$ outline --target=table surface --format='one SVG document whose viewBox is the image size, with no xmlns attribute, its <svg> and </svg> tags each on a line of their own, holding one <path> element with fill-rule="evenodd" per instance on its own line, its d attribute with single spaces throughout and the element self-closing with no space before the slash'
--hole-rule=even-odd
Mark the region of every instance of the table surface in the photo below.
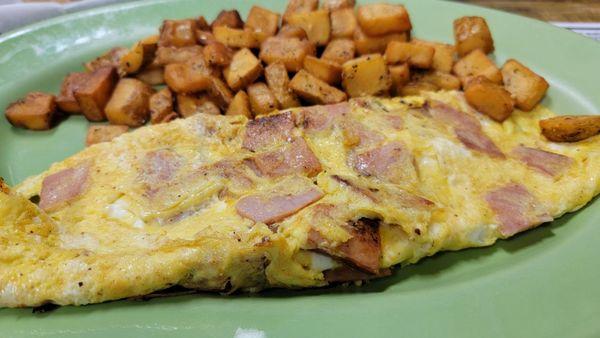
<svg viewBox="0 0 600 338">
<path fill-rule="evenodd" d="M 600 22 L 600 0 L 504 0 L 457 0 L 459 1 L 502 10 L 547 21 L 576 22 Z"/>
</svg>

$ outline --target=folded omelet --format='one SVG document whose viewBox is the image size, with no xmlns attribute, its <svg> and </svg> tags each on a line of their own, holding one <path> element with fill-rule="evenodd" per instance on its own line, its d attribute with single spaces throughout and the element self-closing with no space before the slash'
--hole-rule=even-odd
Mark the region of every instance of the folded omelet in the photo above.
<svg viewBox="0 0 600 338">
<path fill-rule="evenodd" d="M 335 105 L 293 109 L 249 121 L 243 117 L 200 114 L 166 124 L 144 127 L 106 143 L 94 145 L 11 189 L 4 187 L 0 193 L 0 307 L 37 306 L 46 303 L 78 305 L 149 294 L 175 286 L 200 290 L 255 291 L 270 287 L 305 288 L 385 276 L 394 265 L 414 263 L 439 251 L 485 246 L 580 208 L 598 194 L 600 187 L 600 136 L 569 145 L 548 142 L 540 135 L 538 121 L 554 115 L 542 106 L 529 113 L 518 111 L 501 124 L 471 110 L 459 92 L 444 92 L 415 97 L 389 99 L 363 98 Z"/>
</svg>

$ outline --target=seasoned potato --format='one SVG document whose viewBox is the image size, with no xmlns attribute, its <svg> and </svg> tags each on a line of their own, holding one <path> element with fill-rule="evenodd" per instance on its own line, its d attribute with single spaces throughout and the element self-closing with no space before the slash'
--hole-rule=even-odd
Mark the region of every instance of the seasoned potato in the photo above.
<svg viewBox="0 0 600 338">
<path fill-rule="evenodd" d="M 355 54 L 355 46 L 353 41 L 348 39 L 337 39 L 330 42 L 326 47 L 322 54 L 321 58 L 325 60 L 329 60 L 337 63 L 341 65 L 342 64 L 354 58 Z"/>
<path fill-rule="evenodd" d="M 236 93 L 233 99 L 225 114 L 226 115 L 243 115 L 252 119 L 253 115 L 250 109 L 250 105 L 248 96 L 246 92 L 241 90 Z"/>
<path fill-rule="evenodd" d="M 414 39 L 411 41 L 416 44 L 421 44 L 433 47 L 435 51 L 433 56 L 433 60 L 431 65 L 431 69 L 436 70 L 441 72 L 450 73 L 454 64 L 456 51 L 455 46 L 447 44 Z"/>
<path fill-rule="evenodd" d="M 129 49 L 122 47 L 115 47 L 99 57 L 89 62 L 85 63 L 85 67 L 88 71 L 93 72 L 98 69 L 108 67 L 114 67 L 117 71 L 120 76 L 125 76 L 125 71 L 120 68 L 121 64 L 120 59 L 129 52 Z"/>
<path fill-rule="evenodd" d="M 329 14 L 329 11 L 325 10 L 316 10 L 316 11 L 304 13 L 294 13 L 288 17 L 288 24 L 299 27 L 305 30 L 309 41 L 317 45 L 322 46 L 326 45 L 329 41 L 331 36 L 331 26 Z"/>
<path fill-rule="evenodd" d="M 338 103 L 346 100 L 347 96 L 345 93 L 334 87 L 315 77 L 306 71 L 301 69 L 293 78 L 290 83 L 290 88 L 298 95 L 312 104 L 329 104 Z"/>
<path fill-rule="evenodd" d="M 288 38 L 308 39 L 308 37 L 306 33 L 302 28 L 296 26 L 284 25 L 280 30 L 277 35 L 277 37 Z"/>
<path fill-rule="evenodd" d="M 105 120 L 106 116 L 104 112 L 105 107 L 110 98 L 114 88 L 118 80 L 118 76 L 114 67 L 104 67 L 98 69 L 89 75 L 86 81 L 80 86 L 74 90 L 73 94 L 78 102 L 82 112 L 87 119 L 91 121 L 100 121 Z"/>
<path fill-rule="evenodd" d="M 331 85 L 336 85 L 340 83 L 342 70 L 340 65 L 336 62 L 325 59 L 320 59 L 313 56 L 307 56 L 304 60 L 304 69 L 316 77 L 322 80 Z"/>
<path fill-rule="evenodd" d="M 214 30 L 217 27 L 227 27 L 236 29 L 244 27 L 244 23 L 240 16 L 239 12 L 236 10 L 222 10 L 211 24 L 211 28 Z"/>
<path fill-rule="evenodd" d="M 357 22 L 353 7 L 341 9 L 335 10 L 330 13 L 331 27 L 331 35 L 332 39 L 345 38 L 352 38 L 355 31 L 357 27 Z"/>
<path fill-rule="evenodd" d="M 325 0 L 323 1 L 322 2 L 322 7 L 331 11 L 341 9 L 349 8 L 353 8 L 355 5 L 355 0 Z"/>
<path fill-rule="evenodd" d="M 211 78 L 211 84 L 209 88 L 208 92 L 211 98 L 217 103 L 221 110 L 226 110 L 230 104 L 233 98 L 233 94 L 230 89 L 224 81 L 217 77 L 213 76 Z"/>
<path fill-rule="evenodd" d="M 428 71 L 416 73 L 413 77 L 412 81 L 417 81 L 428 82 L 435 85 L 441 89 L 450 90 L 459 90 L 461 87 L 461 81 L 454 75 L 438 71 Z"/>
<path fill-rule="evenodd" d="M 432 66 L 435 49 L 430 46 L 408 42 L 401 42 L 393 41 L 388 44 L 385 53 L 386 61 L 391 64 L 400 63 L 407 63 L 411 66 L 418 68 L 427 69 Z"/>
<path fill-rule="evenodd" d="M 505 87 L 513 96 L 516 102 L 516 106 L 523 111 L 530 111 L 539 103 L 544 96 L 549 86 L 545 79 L 532 71 L 530 69 L 514 59 L 509 59 L 502 67 L 501 73 L 504 80 Z"/>
<path fill-rule="evenodd" d="M 164 78 L 164 67 L 155 67 L 153 68 L 148 68 L 136 74 L 136 78 L 152 86 L 161 85 L 165 83 Z"/>
<path fill-rule="evenodd" d="M 211 75 L 204 69 L 199 69 L 188 63 L 174 63 L 166 66 L 164 72 L 164 79 L 169 88 L 178 93 L 193 93 L 208 89 L 211 83 Z"/>
<path fill-rule="evenodd" d="M 397 65 L 392 65 L 388 67 L 392 82 L 392 94 L 399 95 L 401 90 L 410 80 L 410 69 L 407 63 Z"/>
<path fill-rule="evenodd" d="M 196 45 L 192 46 L 182 47 L 179 48 L 175 47 L 159 47 L 156 52 L 156 57 L 153 63 L 158 66 L 165 66 L 169 64 L 178 63 L 185 63 L 191 60 L 203 57 L 203 47 Z"/>
<path fill-rule="evenodd" d="M 399 95 L 404 96 L 413 96 L 420 95 L 426 92 L 438 91 L 440 89 L 436 85 L 429 82 L 420 81 L 416 82 L 411 81 L 403 86 L 400 90 Z"/>
<path fill-rule="evenodd" d="M 265 83 L 261 82 L 257 82 L 247 87 L 247 92 L 249 99 L 251 109 L 254 115 L 266 114 L 278 109 L 278 105 L 275 97 L 271 91 Z"/>
<path fill-rule="evenodd" d="M 253 32 L 259 42 L 263 42 L 267 38 L 276 34 L 279 26 L 280 15 L 277 13 L 269 10 L 262 7 L 257 6 L 253 6 L 250 11 L 247 18 L 246 22 L 245 27 Z"/>
<path fill-rule="evenodd" d="M 150 118 L 149 103 L 149 99 L 153 92 L 152 88 L 143 82 L 139 80 L 131 78 L 123 78 L 118 83 L 114 90 L 112 95 L 105 108 L 105 112 L 108 119 L 111 124 L 120 125 L 126 125 L 130 127 L 138 127 L 144 124 Z"/>
<path fill-rule="evenodd" d="M 177 109 L 180 115 L 184 118 L 200 113 L 215 115 L 220 115 L 220 110 L 218 106 L 209 96 L 205 95 L 201 95 L 199 96 L 183 94 L 177 94 Z"/>
<path fill-rule="evenodd" d="M 232 28 L 225 26 L 218 26 L 213 29 L 214 38 L 219 42 L 225 45 L 232 48 L 258 48 L 260 44 L 256 36 L 251 30 L 245 29 L 240 29 Z"/>
<path fill-rule="evenodd" d="M 271 64 L 277 62 L 281 62 L 285 65 L 287 70 L 291 72 L 298 72 L 303 66 L 304 58 L 308 55 L 315 55 L 316 52 L 313 44 L 308 41 L 295 38 L 270 37 L 262 44 L 259 56 L 261 60 L 267 64 Z"/>
<path fill-rule="evenodd" d="M 127 74 L 131 74 L 137 72 L 153 60 L 157 49 L 157 42 L 159 37 L 158 35 L 154 35 L 139 41 L 125 54 L 120 58 L 120 68 Z"/>
<path fill-rule="evenodd" d="M 94 144 L 111 141 L 113 139 L 127 132 L 130 127 L 119 125 L 93 125 L 89 126 L 86 138 L 86 146 L 90 146 Z"/>
<path fill-rule="evenodd" d="M 168 122 L 177 117 L 177 115 L 174 111 L 173 102 L 173 96 L 171 91 L 167 88 L 164 88 L 159 91 L 155 93 L 150 97 L 149 102 L 150 118 L 150 122 L 153 124 Z"/>
<path fill-rule="evenodd" d="M 482 75 L 486 77 L 493 82 L 500 84 L 502 83 L 502 74 L 496 65 L 480 50 L 476 49 L 456 62 L 453 67 L 453 73 L 459 77 L 464 87 L 471 77 Z"/>
<path fill-rule="evenodd" d="M 477 16 L 465 16 L 455 20 L 453 24 L 456 50 L 460 56 L 464 56 L 476 49 L 479 49 L 486 54 L 490 53 L 494 51 L 494 43 L 489 28 L 485 19 Z"/>
<path fill-rule="evenodd" d="M 290 89 L 289 84 L 290 80 L 284 64 L 280 62 L 269 64 L 265 69 L 265 78 L 269 88 L 275 97 L 280 108 L 283 109 L 300 106 L 298 99 L 294 92 Z"/>
<path fill-rule="evenodd" d="M 404 42 L 408 40 L 408 33 L 394 33 L 381 36 L 373 37 L 366 35 L 358 26 L 354 33 L 353 38 L 355 45 L 356 51 L 358 55 L 365 55 L 370 54 L 379 53 L 383 54 L 387 47 L 390 42 L 395 41 Z"/>
<path fill-rule="evenodd" d="M 287 23 L 290 15 L 297 13 L 306 13 L 311 12 L 317 10 L 318 6 L 319 0 L 289 0 L 288 4 L 285 11 L 283 15 L 283 23 Z"/>
<path fill-rule="evenodd" d="M 382 3 L 378 3 L 358 6 L 357 15 L 358 22 L 364 32 L 371 36 L 375 36 L 384 35 L 392 33 L 400 33 L 410 31 L 412 28 L 411 22 L 407 11 L 404 6 Z"/>
<path fill-rule="evenodd" d="M 56 110 L 55 98 L 53 95 L 39 92 L 31 92 L 23 99 L 17 101 L 9 105 L 6 110 L 5 115 L 7 119 L 13 126 L 34 130 L 45 130 L 50 129 Z"/>
<path fill-rule="evenodd" d="M 514 109 L 514 103 L 510 93 L 502 86 L 496 83 L 492 82 L 484 76 L 477 76 L 468 82 L 464 92 L 466 100 L 473 108 L 482 113 L 499 122 L 506 120 L 510 116 Z"/>
<path fill-rule="evenodd" d="M 249 49 L 241 49 L 235 53 L 229 66 L 223 70 L 223 74 L 226 81 L 230 88 L 235 91 L 245 87 L 253 82 L 262 74 L 263 68 L 260 61 L 256 57 Z"/>
<path fill-rule="evenodd" d="M 197 29 L 195 33 L 197 41 L 200 45 L 204 46 L 209 44 L 212 42 L 217 41 L 214 36 L 212 32 L 208 31 L 198 30 Z"/>
<path fill-rule="evenodd" d="M 199 16 L 196 21 L 197 23 L 197 27 L 199 30 L 208 31 L 211 29 L 211 28 L 208 22 L 204 16 Z"/>
<path fill-rule="evenodd" d="M 197 29 L 197 24 L 195 20 L 189 19 L 183 20 L 165 20 L 160 30 L 160 36 L 158 41 L 158 45 L 164 47 L 172 46 L 177 47 L 191 46 L 196 44 L 196 37 L 195 33 Z"/>
<path fill-rule="evenodd" d="M 600 132 L 600 116 L 557 116 L 552 118 L 541 120 L 539 123 L 542 134 L 549 140 L 555 142 L 577 142 L 599 134 Z"/>
<path fill-rule="evenodd" d="M 387 94 L 392 84 L 392 80 L 385 61 L 381 54 L 370 54 L 349 61 L 343 64 L 342 81 L 343 87 L 350 97 L 357 97 L 362 96 Z"/>
<path fill-rule="evenodd" d="M 56 103 L 61 111 L 66 112 L 72 114 L 77 114 L 81 113 L 81 108 L 79 104 L 74 96 L 73 92 L 88 80 L 89 74 L 87 73 L 69 73 L 62 82 L 60 94 L 56 98 Z"/>
<path fill-rule="evenodd" d="M 11 193 L 11 189 L 10 188 L 4 181 L 2 177 L 0 177 L 0 191 L 6 194 L 10 194 Z"/>
<path fill-rule="evenodd" d="M 227 66 L 231 63 L 231 59 L 233 55 L 233 51 L 222 43 L 216 41 L 205 46 L 203 50 L 203 54 L 205 59 L 210 65 L 219 66 Z"/>
</svg>

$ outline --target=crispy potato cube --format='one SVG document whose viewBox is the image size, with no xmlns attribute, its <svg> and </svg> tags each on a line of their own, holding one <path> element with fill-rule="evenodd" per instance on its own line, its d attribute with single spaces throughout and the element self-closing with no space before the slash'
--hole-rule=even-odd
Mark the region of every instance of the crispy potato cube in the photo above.
<svg viewBox="0 0 600 338">
<path fill-rule="evenodd" d="M 298 72 L 303 66 L 304 58 L 308 55 L 315 55 L 316 52 L 313 44 L 305 40 L 301 40 L 297 38 L 270 37 L 262 45 L 259 55 L 260 59 L 267 64 L 271 64 L 277 62 L 281 62 L 285 65 L 287 70 L 291 72 Z"/>
<path fill-rule="evenodd" d="M 11 188 L 7 185 L 2 177 L 0 177 L 0 192 L 2 192 L 6 194 L 10 194 L 11 192 Z"/>
<path fill-rule="evenodd" d="M 421 44 L 417 44 L 409 42 L 401 42 L 393 41 L 388 44 L 385 53 L 385 57 L 388 63 L 392 64 L 399 63 L 407 63 L 411 66 L 418 68 L 427 69 L 431 67 L 433 62 L 433 58 L 435 51 L 433 47 Z"/>
<path fill-rule="evenodd" d="M 577 142 L 599 134 L 600 132 L 600 116 L 557 116 L 552 118 L 541 120 L 539 123 L 542 134 L 549 140 L 555 142 Z"/>
<path fill-rule="evenodd" d="M 276 34 L 279 26 L 280 16 L 278 13 L 269 10 L 259 6 L 253 6 L 250 11 L 247 18 L 246 22 L 245 27 L 255 33 L 255 35 L 259 41 L 259 42 L 263 42 L 267 38 Z"/>
<path fill-rule="evenodd" d="M 269 88 L 275 97 L 280 108 L 283 109 L 300 106 L 298 99 L 294 92 L 289 87 L 290 80 L 284 64 L 280 62 L 269 64 L 265 69 L 265 78 Z"/>
<path fill-rule="evenodd" d="M 39 92 L 31 92 L 23 99 L 17 101 L 9 105 L 6 110 L 5 115 L 7 119 L 13 126 L 34 130 L 46 130 L 50 129 L 56 109 L 55 97 L 53 95 Z"/>
<path fill-rule="evenodd" d="M 347 94 L 317 78 L 304 70 L 300 70 L 293 78 L 290 82 L 290 88 L 299 96 L 305 100 L 313 104 L 329 104 L 338 103 L 347 100 Z"/>
<path fill-rule="evenodd" d="M 311 12 L 317 10 L 318 6 L 319 0 L 289 0 L 288 4 L 285 11 L 283 15 L 283 23 L 287 23 L 290 15 L 297 13 L 306 13 Z"/>
<path fill-rule="evenodd" d="M 287 38 L 289 38 L 308 39 L 308 37 L 306 33 L 302 28 L 296 26 L 284 25 L 280 30 L 276 36 L 278 37 Z"/>
<path fill-rule="evenodd" d="M 198 30 L 197 29 L 195 33 L 197 41 L 200 45 L 204 46 L 209 44 L 212 42 L 216 41 L 216 40 L 212 32 L 208 31 Z"/>
<path fill-rule="evenodd" d="M 410 31 L 412 27 L 408 12 L 407 11 L 404 6 L 382 3 L 378 3 L 358 6 L 357 15 L 358 22 L 364 32 L 371 36 L 375 36 L 384 35 L 392 33 L 400 33 Z"/>
<path fill-rule="evenodd" d="M 130 74 L 138 72 L 145 65 L 151 62 L 154 58 L 157 48 L 158 35 L 153 35 L 139 41 L 125 54 L 120 59 L 120 67 L 126 74 Z"/>
<path fill-rule="evenodd" d="M 479 49 L 486 54 L 490 53 L 494 51 L 494 43 L 489 28 L 485 19 L 477 16 L 465 16 L 455 20 L 453 24 L 455 44 L 459 56 L 464 56 L 476 49 Z"/>
<path fill-rule="evenodd" d="M 120 125 L 126 125 L 132 127 L 138 127 L 144 124 L 150 118 L 149 101 L 153 91 L 151 87 L 139 80 L 131 78 L 123 78 L 118 83 L 112 95 L 105 108 L 105 112 L 108 119 L 111 124 Z"/>
<path fill-rule="evenodd" d="M 502 86 L 489 80 L 483 76 L 479 76 L 472 79 L 465 88 L 464 92 L 466 100 L 474 109 L 488 116 L 496 121 L 501 122 L 505 120 L 510 116 L 514 109 L 514 103 L 510 93 Z"/>
<path fill-rule="evenodd" d="M 78 102 L 82 112 L 87 119 L 91 121 L 102 121 L 106 119 L 104 109 L 111 96 L 118 79 L 118 75 L 114 67 L 103 67 L 89 74 L 88 79 L 80 86 L 74 90 L 73 94 Z"/>
<path fill-rule="evenodd" d="M 342 83 L 343 87 L 350 97 L 356 97 L 372 95 L 384 95 L 388 93 L 392 85 L 392 80 L 385 61 L 381 54 L 366 55 L 349 61 L 342 65 Z"/>
<path fill-rule="evenodd" d="M 341 65 L 342 64 L 354 58 L 355 54 L 355 46 L 353 41 L 348 39 L 337 39 L 330 42 L 326 47 L 322 54 L 321 58 L 325 60 L 329 60 L 337 63 Z"/>
<path fill-rule="evenodd" d="M 233 99 L 225 114 L 226 115 L 243 115 L 249 118 L 253 117 L 250 107 L 249 99 L 247 93 L 243 90 L 239 90 L 236 94 Z"/>
<path fill-rule="evenodd" d="M 207 73 L 206 69 L 199 69 L 188 63 L 174 63 L 166 66 L 164 72 L 164 78 L 166 83 L 169 88 L 177 93 L 193 93 L 208 89 L 211 83 L 210 78 L 211 74 Z"/>
<path fill-rule="evenodd" d="M 336 85 L 340 83 L 341 79 L 341 74 L 342 70 L 340 65 L 338 63 L 328 60 L 324 59 L 320 59 L 313 56 L 307 56 L 304 60 L 304 67 L 309 73 L 331 85 Z"/>
<path fill-rule="evenodd" d="M 271 91 L 265 83 L 261 82 L 257 82 L 247 87 L 247 92 L 249 99 L 251 109 L 254 115 L 259 115 L 266 114 L 278 109 L 278 105 L 275 97 Z"/>
<path fill-rule="evenodd" d="M 541 100 L 544 97 L 549 85 L 546 80 L 516 60 L 510 58 L 502 67 L 501 73 L 504 80 L 505 87 L 513 96 L 516 102 L 516 106 L 523 111 L 531 111 Z"/>
<path fill-rule="evenodd" d="M 324 0 L 322 3 L 322 7 L 331 11 L 336 10 L 350 8 L 354 8 L 355 4 L 355 0 Z"/>
<path fill-rule="evenodd" d="M 208 31 L 211 29 L 211 28 L 208 22 L 204 16 L 199 16 L 196 21 L 197 23 L 197 27 L 199 30 Z"/>
<path fill-rule="evenodd" d="M 125 75 L 125 71 L 119 67 L 122 65 L 120 61 L 123 56 L 129 52 L 129 49 L 122 47 L 115 47 L 99 57 L 91 61 L 87 62 L 84 66 L 89 72 L 93 72 L 98 69 L 108 67 L 115 67 L 120 77 Z"/>
<path fill-rule="evenodd" d="M 389 72 L 392 80 L 392 91 L 395 95 L 399 95 L 401 90 L 410 80 L 410 69 L 407 63 L 397 65 L 392 65 L 388 67 Z"/>
<path fill-rule="evenodd" d="M 155 93 L 151 96 L 149 100 L 150 122 L 153 124 L 163 123 L 171 120 L 178 115 L 174 113 L 173 100 L 173 96 L 171 91 L 167 88 L 164 88 L 159 91 Z"/>
<path fill-rule="evenodd" d="M 56 98 L 56 103 L 61 111 L 66 112 L 72 114 L 77 114 L 81 113 L 81 108 L 79 104 L 74 96 L 74 91 L 85 83 L 89 77 L 89 73 L 69 73 L 62 82 L 60 94 Z"/>
<path fill-rule="evenodd" d="M 177 108 L 180 115 L 184 118 L 200 113 L 215 115 L 220 115 L 220 110 L 216 102 L 206 95 L 194 96 L 195 95 L 177 94 Z"/>
<path fill-rule="evenodd" d="M 175 47 L 159 47 L 156 52 L 156 57 L 153 63 L 158 66 L 165 66 L 169 64 L 178 63 L 185 63 L 195 59 L 203 57 L 203 47 L 196 45 L 192 46 L 182 47 L 179 48 Z"/>
<path fill-rule="evenodd" d="M 441 72 L 450 73 L 454 64 L 456 50 L 454 46 L 448 44 L 414 39 L 411 41 L 416 44 L 421 44 L 433 47 L 435 51 L 432 62 L 431 69 L 436 70 Z"/>
<path fill-rule="evenodd" d="M 421 95 L 426 92 L 438 91 L 440 89 L 436 85 L 431 83 L 422 81 L 416 82 L 411 81 L 405 85 L 400 89 L 399 96 L 414 96 Z"/>
<path fill-rule="evenodd" d="M 243 29 L 238 29 L 232 28 L 225 26 L 218 26 L 213 29 L 214 39 L 229 47 L 236 48 L 258 48 L 260 44 L 256 36 L 251 30 Z"/>
<path fill-rule="evenodd" d="M 231 63 L 231 59 L 233 55 L 233 51 L 222 43 L 216 41 L 205 46 L 203 50 L 203 54 L 205 59 L 210 65 L 219 66 L 227 66 Z"/>
<path fill-rule="evenodd" d="M 372 37 L 367 35 L 361 30 L 359 25 L 354 33 L 353 38 L 355 44 L 357 55 L 365 55 L 370 54 L 379 53 L 383 54 L 387 47 L 390 42 L 395 41 L 404 42 L 408 40 L 408 33 L 394 33 L 386 35 L 376 37 Z"/>
<path fill-rule="evenodd" d="M 196 37 L 195 33 L 197 29 L 197 24 L 195 20 L 191 19 L 186 19 L 184 20 L 165 20 L 160 30 L 160 36 L 158 41 L 158 45 L 164 47 L 172 46 L 177 47 L 191 46 L 196 44 Z"/>
<path fill-rule="evenodd" d="M 412 81 L 417 82 L 427 82 L 436 85 L 439 89 L 450 90 L 457 90 L 461 88 L 461 81 L 455 76 L 451 74 L 446 73 L 437 71 L 429 71 L 417 73 L 413 76 Z"/>
<path fill-rule="evenodd" d="M 331 36 L 333 39 L 344 38 L 352 38 L 355 31 L 357 27 L 357 22 L 353 7 L 341 9 L 335 10 L 330 13 L 331 27 Z"/>
<path fill-rule="evenodd" d="M 226 110 L 230 104 L 233 98 L 233 94 L 230 89 L 224 81 L 217 77 L 213 76 L 211 78 L 211 84 L 208 90 L 209 95 L 213 99 L 215 103 L 217 103 L 221 110 Z"/>
<path fill-rule="evenodd" d="M 301 13 L 294 13 L 288 17 L 288 24 L 299 27 L 305 30 L 309 41 L 317 45 L 322 46 L 326 45 L 329 41 L 331 36 L 331 26 L 329 14 L 328 10 L 318 10 L 313 12 Z"/>
<path fill-rule="evenodd" d="M 151 86 L 161 85 L 165 83 L 164 78 L 164 67 L 155 67 L 153 68 L 149 68 L 142 71 L 136 74 L 136 78 L 142 81 Z"/>
<path fill-rule="evenodd" d="M 486 77 L 493 82 L 500 84 L 502 83 L 502 74 L 498 68 L 491 59 L 486 56 L 480 49 L 476 49 L 456 62 L 453 67 L 453 73 L 459 77 L 463 85 L 464 86 L 472 77 L 481 75 Z"/>
<path fill-rule="evenodd" d="M 229 66 L 223 70 L 223 74 L 226 81 L 230 88 L 235 91 L 243 88 L 252 83 L 262 74 L 263 68 L 260 61 L 256 57 L 249 49 L 241 49 L 235 53 Z"/>
<path fill-rule="evenodd" d="M 245 25 L 238 11 L 236 10 L 222 10 L 211 24 L 211 27 L 213 30 L 217 27 L 227 27 L 237 29 L 241 28 Z"/>
<path fill-rule="evenodd" d="M 120 125 L 93 125 L 88 127 L 88 131 L 86 137 L 86 146 L 90 146 L 95 144 L 104 142 L 108 142 L 121 135 L 125 133 L 129 130 L 129 127 Z"/>
</svg>

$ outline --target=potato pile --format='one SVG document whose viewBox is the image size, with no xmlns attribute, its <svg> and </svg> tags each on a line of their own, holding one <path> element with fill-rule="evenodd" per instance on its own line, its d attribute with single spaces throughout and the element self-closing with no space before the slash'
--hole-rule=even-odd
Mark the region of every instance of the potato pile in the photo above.
<svg viewBox="0 0 600 338">
<path fill-rule="evenodd" d="M 545 95 L 549 85 L 544 79 L 516 60 L 510 59 L 500 69 L 487 55 L 495 50 L 492 36 L 485 19 L 478 17 L 463 17 L 454 21 L 454 45 L 411 38 L 412 23 L 406 8 L 398 4 L 377 3 L 355 7 L 354 0 L 323 0 L 319 8 L 319 0 L 290 0 L 283 15 L 258 6 L 253 6 L 244 22 L 236 10 L 223 11 L 210 23 L 203 17 L 180 20 L 165 20 L 158 34 L 141 40 L 129 48 L 117 47 L 85 65 L 86 71 L 66 75 L 59 96 L 35 92 L 12 104 L 6 109 L 6 117 L 15 126 L 36 130 L 50 129 L 59 114 L 81 114 L 91 121 L 108 121 L 112 126 L 91 126 L 87 139 L 87 145 L 108 140 L 127 131 L 128 127 L 138 127 L 147 123 L 162 123 L 200 113 L 254 116 L 303 105 L 332 104 L 360 96 L 417 95 L 425 91 L 464 90 L 466 99 L 473 108 L 501 123 L 510 116 L 515 107 L 525 111 L 532 110 Z M 552 129 L 555 133 L 569 134 L 554 123 Z M 569 141 L 556 136 L 554 140 Z"/>
</svg>

